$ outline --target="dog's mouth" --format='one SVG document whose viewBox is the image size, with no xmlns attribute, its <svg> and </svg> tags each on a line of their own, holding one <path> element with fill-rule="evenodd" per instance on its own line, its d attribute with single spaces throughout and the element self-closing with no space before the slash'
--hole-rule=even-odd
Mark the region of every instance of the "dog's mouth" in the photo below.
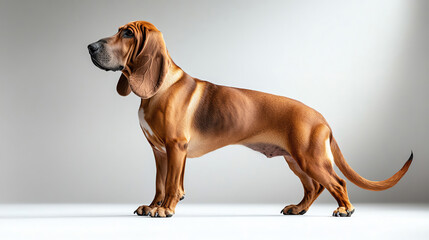
<svg viewBox="0 0 429 240">
<path fill-rule="evenodd" d="M 91 59 L 94 64 L 95 65 L 99 68 L 103 70 L 108 71 L 109 69 L 104 68 L 95 58 L 91 56 Z"/>
<path fill-rule="evenodd" d="M 95 65 L 99 68 L 106 71 L 114 71 L 112 72 L 120 71 L 124 69 L 124 66 L 121 65 L 116 68 L 108 68 L 104 67 L 101 63 L 99 63 L 97 59 L 92 56 L 91 55 L 91 59 L 94 64 Z"/>
</svg>

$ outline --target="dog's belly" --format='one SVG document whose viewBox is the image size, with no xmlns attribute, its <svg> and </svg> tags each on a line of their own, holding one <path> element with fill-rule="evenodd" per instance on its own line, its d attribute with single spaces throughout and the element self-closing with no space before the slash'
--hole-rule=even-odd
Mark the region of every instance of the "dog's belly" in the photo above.
<svg viewBox="0 0 429 240">
<path fill-rule="evenodd" d="M 242 144 L 245 146 L 255 151 L 259 152 L 263 154 L 267 157 L 270 158 L 278 156 L 290 156 L 289 152 L 283 148 L 275 144 L 259 142 L 260 143 L 252 143 Z M 193 158 L 202 156 L 209 152 L 213 151 L 227 145 L 228 144 L 221 144 L 224 146 L 218 146 L 207 144 L 208 145 L 203 145 L 203 143 L 197 144 L 192 144 L 192 142 L 189 146 L 187 155 L 189 158 Z"/>
<path fill-rule="evenodd" d="M 197 134 L 193 137 L 189 143 L 188 148 L 188 157 L 193 158 L 202 156 L 210 152 L 228 145 L 242 145 L 260 153 L 264 154 L 268 158 L 279 156 L 292 156 L 289 152 L 286 147 L 281 134 L 277 134 L 270 131 L 265 132 L 265 133 L 254 136 L 237 135 L 231 136 L 224 136 L 220 135 L 216 136 L 204 137 L 204 135 Z"/>
<path fill-rule="evenodd" d="M 290 156 L 289 152 L 284 149 L 283 148 L 273 144 L 265 143 L 252 143 L 243 145 L 251 149 L 259 152 L 263 154 L 267 157 L 269 158 L 277 156 Z"/>
</svg>

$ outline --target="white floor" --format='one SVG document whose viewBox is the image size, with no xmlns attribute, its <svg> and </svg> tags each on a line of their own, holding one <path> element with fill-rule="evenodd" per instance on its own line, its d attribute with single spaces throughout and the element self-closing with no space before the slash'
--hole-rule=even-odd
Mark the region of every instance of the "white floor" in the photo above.
<svg viewBox="0 0 429 240">
<path fill-rule="evenodd" d="M 0 205 L 0 239 L 4 240 L 11 239 L 176 239 L 314 239 L 429 239 L 429 205 L 381 205 L 355 204 L 356 211 L 351 218 L 337 218 L 329 216 L 335 208 L 334 204 L 325 205 L 321 204 L 315 204 L 305 216 L 284 216 L 279 213 L 284 205 L 195 205 L 180 203 L 177 208 L 175 217 L 165 219 L 145 217 L 140 217 L 132 214 L 138 205 L 93 204 L 26 204 Z"/>
</svg>

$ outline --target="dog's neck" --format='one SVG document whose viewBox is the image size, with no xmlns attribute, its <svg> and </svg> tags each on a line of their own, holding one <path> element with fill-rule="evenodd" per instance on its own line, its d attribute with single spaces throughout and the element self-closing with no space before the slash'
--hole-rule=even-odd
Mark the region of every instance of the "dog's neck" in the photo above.
<svg viewBox="0 0 429 240">
<path fill-rule="evenodd" d="M 169 60 L 169 66 L 168 71 L 161 86 L 158 91 L 155 95 L 161 95 L 172 85 L 181 79 L 186 73 L 171 60 L 171 57 Z"/>
</svg>

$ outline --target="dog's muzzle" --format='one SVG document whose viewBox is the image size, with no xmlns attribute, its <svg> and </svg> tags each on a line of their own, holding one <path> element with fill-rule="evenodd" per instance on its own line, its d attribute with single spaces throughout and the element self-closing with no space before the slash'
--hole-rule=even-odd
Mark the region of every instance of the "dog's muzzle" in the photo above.
<svg viewBox="0 0 429 240">
<path fill-rule="evenodd" d="M 90 44 L 87 46 L 92 62 L 99 68 L 103 70 L 110 71 L 108 70 L 114 71 L 123 70 L 124 67 L 120 65 L 118 66 L 108 66 L 111 65 L 111 56 L 106 52 L 105 45 L 105 41 L 101 40 L 98 41 Z"/>
</svg>

